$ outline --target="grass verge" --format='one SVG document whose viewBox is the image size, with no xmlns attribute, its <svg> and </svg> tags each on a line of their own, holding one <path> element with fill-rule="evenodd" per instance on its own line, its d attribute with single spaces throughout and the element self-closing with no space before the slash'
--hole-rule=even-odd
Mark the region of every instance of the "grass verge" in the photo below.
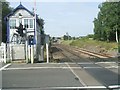
<svg viewBox="0 0 120 90">
<path fill-rule="evenodd" d="M 86 39 L 82 38 L 84 39 L 72 40 L 70 40 L 62 41 L 62 45 L 63 44 L 74 46 L 76 46 L 82 48 L 94 47 L 99 48 L 104 48 L 106 50 L 117 50 L 118 48 L 117 43 L 113 42 L 109 42 L 99 41 L 94 40 L 85 38 Z"/>
</svg>

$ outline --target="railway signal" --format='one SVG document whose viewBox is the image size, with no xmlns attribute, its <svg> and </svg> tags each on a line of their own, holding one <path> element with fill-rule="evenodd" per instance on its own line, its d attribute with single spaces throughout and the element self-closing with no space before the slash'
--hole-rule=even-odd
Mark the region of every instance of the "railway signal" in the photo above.
<svg viewBox="0 0 120 90">
<path fill-rule="evenodd" d="M 19 27 L 16 27 L 17 31 L 15 32 L 19 32 L 18 33 L 22 38 L 24 35 L 23 30 L 25 30 L 27 29 L 22 27 L 24 26 L 20 23 Z"/>
</svg>

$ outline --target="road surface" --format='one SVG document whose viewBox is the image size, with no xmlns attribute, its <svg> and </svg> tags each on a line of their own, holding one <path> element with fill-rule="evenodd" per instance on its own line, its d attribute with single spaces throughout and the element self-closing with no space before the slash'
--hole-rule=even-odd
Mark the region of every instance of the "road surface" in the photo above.
<svg viewBox="0 0 120 90">
<path fill-rule="evenodd" d="M 23 90 L 80 90 L 78 89 L 87 90 L 119 90 L 120 80 L 120 74 L 118 70 L 119 69 L 118 62 L 112 61 L 114 62 L 93 62 L 93 59 L 92 61 L 90 60 L 92 59 L 81 56 L 76 56 L 72 53 L 60 48 L 56 49 L 53 55 L 54 58 L 56 58 L 56 60 L 59 60 L 59 63 L 48 63 L 50 64 L 42 63 L 30 64 L 20 63 L 16 63 L 8 64 L 2 67 L 1 66 L 0 72 L 2 72 L 2 86 L 3 90 L 18 90 L 16 89 Z"/>
</svg>

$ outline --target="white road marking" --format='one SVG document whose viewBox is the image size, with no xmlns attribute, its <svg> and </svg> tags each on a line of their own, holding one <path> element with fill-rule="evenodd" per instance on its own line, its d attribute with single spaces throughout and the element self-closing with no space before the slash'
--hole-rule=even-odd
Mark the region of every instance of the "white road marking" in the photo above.
<svg viewBox="0 0 120 90">
<path fill-rule="evenodd" d="M 117 62 L 97 62 L 94 64 L 102 64 L 103 63 L 104 64 L 115 63 Z"/>
<path fill-rule="evenodd" d="M 112 85 L 110 86 L 108 87 L 110 88 L 120 88 L 120 85 Z"/>
<path fill-rule="evenodd" d="M 57 65 L 61 64 L 59 65 L 63 64 L 64 65 L 66 63 L 36 63 L 34 64 L 41 65 L 46 65 L 44 64 L 49 65 L 53 65 L 51 64 L 55 65 Z M 74 64 L 75 64 L 75 63 L 74 62 Z"/>
<path fill-rule="evenodd" d="M 106 87 L 104 86 L 85 86 L 83 87 L 46 87 L 43 89 L 64 89 L 68 90 L 71 89 L 69 90 L 74 89 L 106 89 Z"/>
<path fill-rule="evenodd" d="M 95 64 L 91 62 L 84 62 L 82 63 L 76 63 L 79 64 Z"/>
<path fill-rule="evenodd" d="M 1 68 L 0 67 L 0 71 L 4 70 L 6 68 L 11 65 L 11 64 L 11 63 L 4 66 Z"/>
<path fill-rule="evenodd" d="M 71 69 L 82 69 L 83 68 L 83 69 L 94 69 L 94 68 L 98 68 L 99 69 L 99 68 L 107 68 L 107 69 L 110 69 L 110 68 L 118 68 L 118 67 L 111 66 L 111 67 L 99 67 L 99 66 L 98 67 L 87 67 L 87 66 L 86 67 L 69 67 L 68 65 L 69 65 L 69 63 L 66 64 L 67 66 L 59 66 L 59 67 L 18 67 L 18 68 L 6 68 L 6 67 L 8 67 L 9 65 L 8 66 L 5 66 L 5 68 L 3 67 L 0 70 L 2 69 L 2 70 L 34 70 L 34 69 L 70 69 L 71 68 Z M 67 64 L 68 64 L 68 65 Z"/>
<path fill-rule="evenodd" d="M 2 70 L 27 70 L 40 69 L 71 69 L 68 67 L 27 67 L 23 68 L 6 68 Z M 81 69 L 81 67 L 70 67 L 76 69 Z"/>
<path fill-rule="evenodd" d="M 78 87 L 46 87 L 43 89 L 67 89 L 65 90 L 72 89 L 104 89 L 108 88 L 109 89 L 113 89 L 118 88 L 119 90 L 120 86 L 120 85 L 115 85 L 107 87 L 105 86 L 90 86 Z"/>
<path fill-rule="evenodd" d="M 66 64 L 71 71 L 79 80 L 81 84 L 85 87 L 87 86 L 79 77 L 69 65 L 67 62 Z"/>
<path fill-rule="evenodd" d="M 118 69 L 120 67 L 118 66 L 111 66 L 107 67 L 104 67 L 108 69 L 113 68 Z"/>
<path fill-rule="evenodd" d="M 83 67 L 84 69 L 88 69 L 97 68 L 104 68 L 102 67 Z"/>
</svg>

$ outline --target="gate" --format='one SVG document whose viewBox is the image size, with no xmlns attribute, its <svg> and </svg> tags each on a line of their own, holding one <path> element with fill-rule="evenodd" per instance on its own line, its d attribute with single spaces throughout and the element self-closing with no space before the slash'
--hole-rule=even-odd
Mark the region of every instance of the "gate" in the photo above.
<svg viewBox="0 0 120 90">
<path fill-rule="evenodd" d="M 0 62 L 2 62 L 6 63 L 6 44 L 2 43 L 0 47 Z"/>
<path fill-rule="evenodd" d="M 7 53 L 6 51 L 7 55 L 7 61 L 13 62 L 12 61 L 25 60 L 25 45 L 23 44 L 7 44 Z"/>
<path fill-rule="evenodd" d="M 10 46 L 11 50 L 12 59 L 13 61 L 20 60 L 25 60 L 25 45 L 23 44 L 13 44 L 12 46 L 11 44 L 11 48 Z"/>
</svg>

